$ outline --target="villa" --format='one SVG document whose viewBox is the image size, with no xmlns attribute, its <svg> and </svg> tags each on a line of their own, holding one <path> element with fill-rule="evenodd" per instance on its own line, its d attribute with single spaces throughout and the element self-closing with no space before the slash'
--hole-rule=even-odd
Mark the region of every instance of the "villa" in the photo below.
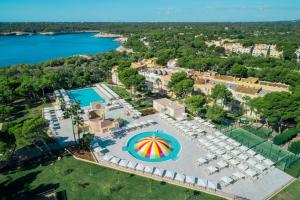
<svg viewBox="0 0 300 200">
<path fill-rule="evenodd" d="M 153 108 L 159 112 L 161 112 L 167 114 L 172 117 L 176 119 L 183 119 L 186 117 L 185 108 L 183 105 L 177 103 L 165 98 L 161 99 L 158 99 L 153 101 Z"/>
<path fill-rule="evenodd" d="M 242 44 L 238 43 L 227 43 L 223 44 L 223 46 L 226 51 L 226 53 L 230 54 L 234 53 L 239 54 L 251 54 L 252 48 L 253 48 L 252 46 L 246 47 L 245 48 Z"/>
<path fill-rule="evenodd" d="M 268 93 L 273 92 L 289 92 L 289 85 L 281 83 L 276 83 L 264 81 L 259 81 L 259 79 L 254 77 L 242 78 L 232 77 L 234 76 L 221 75 L 214 72 L 200 72 L 194 71 L 191 75 L 193 79 L 194 79 L 198 89 L 202 92 L 207 95 L 211 94 L 212 88 L 217 84 L 223 84 L 232 92 L 235 99 L 241 102 L 244 96 L 248 96 L 252 98 L 254 97 L 263 96 Z"/>
</svg>

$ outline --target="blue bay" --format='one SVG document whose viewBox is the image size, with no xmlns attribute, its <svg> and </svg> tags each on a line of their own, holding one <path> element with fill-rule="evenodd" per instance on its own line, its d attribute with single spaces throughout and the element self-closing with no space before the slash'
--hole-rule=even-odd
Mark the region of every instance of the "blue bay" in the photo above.
<svg viewBox="0 0 300 200">
<path fill-rule="evenodd" d="M 28 64 L 32 64 L 57 58 L 71 56 L 81 54 L 93 54 L 102 53 L 107 51 L 114 50 L 121 45 L 116 42 L 114 42 L 112 38 L 99 38 L 91 37 L 96 33 L 81 33 L 77 34 L 68 34 L 49 36 L 42 35 L 22 36 L 0 36 L 0 68 L 9 65 L 20 64 L 24 63 Z"/>
</svg>

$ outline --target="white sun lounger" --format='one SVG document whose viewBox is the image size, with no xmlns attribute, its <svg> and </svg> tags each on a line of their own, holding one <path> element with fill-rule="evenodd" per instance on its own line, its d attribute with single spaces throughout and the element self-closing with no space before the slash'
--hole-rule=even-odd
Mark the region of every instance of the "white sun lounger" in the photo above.
<svg viewBox="0 0 300 200">
<path fill-rule="evenodd" d="M 246 176 L 242 173 L 240 172 L 236 172 L 232 174 L 233 179 L 236 181 L 242 179 L 246 178 L 244 177 Z"/>
<path fill-rule="evenodd" d="M 119 163 L 119 166 L 123 167 L 127 167 L 128 161 L 124 159 L 121 159 Z"/>
<path fill-rule="evenodd" d="M 167 170 L 165 173 L 164 177 L 172 180 L 174 179 L 175 173 L 171 171 Z"/>
<path fill-rule="evenodd" d="M 165 171 L 164 169 L 160 168 L 155 168 L 154 173 L 153 174 L 157 176 L 162 177 Z"/>
<path fill-rule="evenodd" d="M 144 168 L 144 172 L 147 173 L 152 174 L 154 170 L 154 167 L 150 166 L 147 166 Z"/>
<path fill-rule="evenodd" d="M 113 156 L 109 154 L 105 154 L 103 157 L 103 160 L 108 161 L 109 161 L 115 156 Z"/>
<path fill-rule="evenodd" d="M 186 176 L 185 182 L 188 184 L 194 185 L 195 183 L 195 177 L 191 176 Z"/>
<path fill-rule="evenodd" d="M 221 180 L 220 183 L 222 186 L 226 186 L 231 184 L 235 181 L 231 178 L 226 176 L 224 176 L 219 180 Z"/>
<path fill-rule="evenodd" d="M 184 183 L 185 182 L 185 178 L 186 178 L 184 174 L 177 173 L 174 180 L 175 180 L 179 182 Z"/>
<path fill-rule="evenodd" d="M 127 168 L 131 169 L 135 169 L 135 168 L 137 164 L 137 163 L 131 161 L 127 163 Z"/>
</svg>

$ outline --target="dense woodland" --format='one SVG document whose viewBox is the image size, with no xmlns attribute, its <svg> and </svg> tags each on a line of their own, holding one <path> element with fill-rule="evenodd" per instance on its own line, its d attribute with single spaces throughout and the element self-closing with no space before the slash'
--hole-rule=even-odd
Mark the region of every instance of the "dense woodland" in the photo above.
<svg viewBox="0 0 300 200">
<path fill-rule="evenodd" d="M 134 53 L 128 55 L 124 53 L 110 52 L 96 55 L 89 59 L 74 57 L 58 59 L 32 65 L 24 64 L 4 68 L 0 68 L 0 120 L 3 124 L 0 136 L 0 150 L 6 159 L 14 149 L 23 147 L 34 143 L 45 136 L 45 131 L 38 132 L 48 125 L 37 115 L 23 115 L 36 104 L 44 104 L 49 101 L 48 94 L 59 88 L 73 88 L 82 87 L 110 79 L 110 71 L 113 66 L 118 65 L 119 77 L 126 87 L 134 92 L 143 90 L 145 78 L 138 75 L 137 71 L 129 67 L 131 62 L 144 58 L 158 57 L 158 64 L 165 65 L 168 60 L 177 58 L 180 67 L 195 69 L 201 71 L 213 70 L 219 73 L 239 77 L 245 77 L 254 76 L 266 81 L 279 82 L 290 84 L 292 93 L 272 93 L 260 98 L 247 101 L 247 106 L 259 115 L 262 121 L 274 127 L 278 131 L 287 127 L 300 125 L 300 64 L 296 62 L 294 52 L 300 45 L 300 22 L 257 23 L 137 23 L 0 23 L 0 32 L 24 31 L 34 33 L 43 31 L 68 32 L 87 30 L 96 30 L 123 34 L 129 38 L 125 46 L 133 49 Z M 284 52 L 284 59 L 257 57 L 246 55 L 225 55 L 224 49 L 219 47 L 207 47 L 204 41 L 225 38 L 237 39 L 247 44 L 256 42 L 271 44 L 277 44 Z M 193 81 L 181 73 L 173 77 L 169 87 L 182 98 L 192 92 Z M 194 113 L 202 112 L 200 108 L 206 103 L 207 99 L 201 95 L 184 100 Z M 218 123 L 224 116 L 224 111 L 220 107 L 215 106 L 206 108 L 205 116 Z M 232 100 L 230 94 L 220 86 L 210 98 L 227 103 Z M 145 45 L 146 41 L 150 45 Z"/>
</svg>

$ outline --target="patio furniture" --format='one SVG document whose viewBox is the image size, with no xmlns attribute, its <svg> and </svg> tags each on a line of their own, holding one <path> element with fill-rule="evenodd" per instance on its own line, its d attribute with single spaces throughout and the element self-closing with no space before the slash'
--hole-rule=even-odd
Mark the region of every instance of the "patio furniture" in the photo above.
<svg viewBox="0 0 300 200">
<path fill-rule="evenodd" d="M 203 188 L 206 188 L 207 186 L 207 182 L 209 181 L 202 179 L 198 178 L 196 184 L 196 186 Z"/>
<path fill-rule="evenodd" d="M 147 166 L 144 168 L 144 172 L 147 173 L 152 174 L 154 170 L 154 167 L 150 166 Z"/>
<path fill-rule="evenodd" d="M 138 163 L 135 168 L 136 170 L 141 171 L 143 172 L 145 167 L 143 166 L 145 165 L 143 165 L 139 163 Z"/>
<path fill-rule="evenodd" d="M 236 181 L 242 179 L 246 178 L 244 177 L 246 176 L 242 173 L 238 171 L 232 174 L 232 178 Z"/>
<path fill-rule="evenodd" d="M 216 158 L 217 156 L 213 154 L 209 154 L 211 153 L 207 154 L 206 155 L 206 159 L 207 157 L 208 161 L 210 161 Z"/>
<path fill-rule="evenodd" d="M 233 179 L 227 176 L 223 176 L 220 180 L 221 180 L 220 183 L 221 186 L 227 186 L 233 183 L 235 181 Z"/>
<path fill-rule="evenodd" d="M 235 149 L 236 150 L 232 150 L 231 153 L 232 155 L 237 156 L 241 154 L 241 152 L 239 150 Z"/>
<path fill-rule="evenodd" d="M 127 167 L 128 161 L 124 159 L 121 159 L 120 163 L 119 161 L 119 166 L 123 167 Z"/>
<path fill-rule="evenodd" d="M 230 165 L 235 167 L 236 166 L 240 164 L 240 162 L 239 161 L 235 159 L 231 159 L 230 161 L 229 159 L 229 163 Z"/>
<path fill-rule="evenodd" d="M 212 183 L 214 182 L 208 181 L 207 184 L 207 189 L 209 189 L 215 191 L 216 191 L 217 187 L 216 184 Z"/>
<path fill-rule="evenodd" d="M 230 151 L 234 149 L 234 147 L 229 144 L 225 144 L 227 145 L 225 147 L 226 151 Z"/>
<path fill-rule="evenodd" d="M 218 168 L 215 167 L 211 165 L 207 167 L 207 170 L 209 174 L 210 175 L 215 173 L 218 172 Z"/>
<path fill-rule="evenodd" d="M 220 149 L 216 151 L 217 156 L 218 155 L 222 155 L 225 154 L 225 151 Z"/>
<path fill-rule="evenodd" d="M 103 160 L 108 161 L 109 161 L 115 156 L 113 156 L 109 154 L 105 154 L 103 157 Z"/>
<path fill-rule="evenodd" d="M 258 164 L 254 166 L 256 167 L 254 168 L 258 169 L 258 171 L 262 172 L 268 169 L 266 166 L 259 164 Z"/>
<path fill-rule="evenodd" d="M 256 155 L 256 152 L 251 149 L 250 148 L 247 152 L 251 157 L 252 155 L 252 157 Z"/>
<path fill-rule="evenodd" d="M 257 162 L 253 159 L 251 158 L 247 160 L 247 163 L 253 166 L 256 166 L 257 164 Z"/>
<path fill-rule="evenodd" d="M 245 161 L 249 158 L 248 156 L 244 154 L 240 154 L 238 157 L 240 160 Z"/>
<path fill-rule="evenodd" d="M 109 161 L 113 164 L 118 164 L 119 163 L 121 159 L 117 157 L 114 157 Z"/>
<path fill-rule="evenodd" d="M 248 149 L 249 151 L 249 148 L 243 145 L 239 147 L 241 151 L 246 152 Z"/>
<path fill-rule="evenodd" d="M 240 164 L 236 167 L 239 169 L 245 172 L 249 167 L 248 166 L 243 164 Z"/>
<path fill-rule="evenodd" d="M 228 160 L 232 159 L 232 156 L 228 154 L 226 154 L 222 155 L 222 157 L 223 159 L 228 161 Z"/>
<path fill-rule="evenodd" d="M 273 166 L 274 164 L 274 162 L 268 159 L 264 159 L 266 160 L 263 160 L 263 163 L 269 167 Z"/>
<path fill-rule="evenodd" d="M 217 164 L 219 168 L 219 169 L 223 169 L 227 167 L 228 167 L 228 163 L 222 160 L 221 159 L 218 163 L 217 161 Z"/>
<path fill-rule="evenodd" d="M 181 183 L 184 183 L 185 181 L 186 176 L 183 174 L 177 173 L 174 180 Z"/>
<path fill-rule="evenodd" d="M 131 169 L 135 169 L 135 168 L 137 164 L 137 163 L 130 161 L 127 163 L 127 168 Z"/>
<path fill-rule="evenodd" d="M 164 169 L 160 168 L 155 168 L 155 171 L 154 169 L 153 175 L 155 175 L 161 177 L 162 177 L 165 171 Z"/>
<path fill-rule="evenodd" d="M 258 154 L 254 156 L 256 157 L 255 158 L 259 161 L 261 162 L 266 159 L 264 158 L 266 157 L 261 156 L 263 155 Z"/>
<path fill-rule="evenodd" d="M 193 185 L 195 184 L 195 177 L 191 176 L 186 176 L 185 182 L 188 184 Z"/>
<path fill-rule="evenodd" d="M 164 177 L 172 180 L 174 179 L 175 173 L 171 171 L 167 170 L 165 173 Z"/>
<path fill-rule="evenodd" d="M 199 166 L 204 165 L 202 164 L 207 164 L 208 162 L 208 160 L 204 158 L 198 158 L 196 161 Z"/>
<path fill-rule="evenodd" d="M 248 170 L 245 170 L 246 175 L 250 177 L 251 178 L 253 178 L 257 176 L 259 174 L 257 172 L 251 169 L 246 169 Z"/>
</svg>

